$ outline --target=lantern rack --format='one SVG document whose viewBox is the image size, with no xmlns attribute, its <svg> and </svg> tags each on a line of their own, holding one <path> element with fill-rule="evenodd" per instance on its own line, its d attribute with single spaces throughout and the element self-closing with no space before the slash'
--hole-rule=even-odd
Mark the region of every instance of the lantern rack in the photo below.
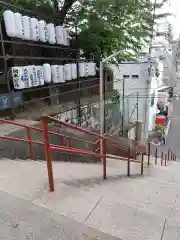
<svg viewBox="0 0 180 240">
<path fill-rule="evenodd" d="M 7 36 L 5 28 L 4 22 L 1 18 L 0 29 L 0 69 L 0 82 L 1 86 L 0 99 L 0 111 L 11 109 L 11 118 L 15 118 L 15 108 L 22 107 L 35 101 L 39 101 L 42 99 L 47 99 L 49 100 L 53 97 L 59 97 L 63 101 L 60 95 L 67 95 L 71 93 L 72 100 L 76 102 L 79 113 L 80 111 L 82 91 L 87 91 L 90 97 L 93 93 L 93 88 L 97 90 L 99 87 L 99 78 L 96 76 L 79 78 L 79 72 L 78 63 L 82 61 L 80 58 L 80 49 L 77 48 L 77 41 L 70 41 L 70 45 L 68 46 L 31 41 L 14 38 Z M 10 74 L 11 67 L 16 66 L 39 65 L 45 64 L 43 63 L 56 64 L 77 63 L 77 79 L 62 83 L 55 84 L 51 83 L 40 86 L 25 89 L 17 90 L 13 88 L 12 80 Z M 27 15 L 30 17 L 34 17 L 58 24 L 58 20 L 56 18 L 53 20 L 46 16 L 40 13 L 22 8 L 0 0 L 0 7 L 1 11 L 10 10 L 22 13 Z M 46 91 L 47 96 L 34 99 L 29 99 L 32 92 L 42 92 Z M 56 89 L 58 93 L 52 94 L 52 89 Z"/>
</svg>

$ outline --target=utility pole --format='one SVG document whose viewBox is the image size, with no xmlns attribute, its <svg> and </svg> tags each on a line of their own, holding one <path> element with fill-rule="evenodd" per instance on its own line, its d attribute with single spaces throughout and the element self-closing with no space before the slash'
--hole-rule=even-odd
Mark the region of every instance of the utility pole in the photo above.
<svg viewBox="0 0 180 240">
<path fill-rule="evenodd" d="M 123 77 L 123 96 L 121 97 L 123 97 L 122 101 L 123 99 L 122 110 L 122 122 L 121 129 L 122 127 L 121 131 L 123 137 L 124 134 L 124 106 L 125 108 L 124 96 L 125 88 L 124 90 L 125 86 L 125 82 Z"/>
<path fill-rule="evenodd" d="M 150 85 L 151 87 L 150 82 L 151 66 L 151 53 L 152 47 L 151 49 L 153 39 L 154 31 L 155 16 L 156 6 L 157 0 L 154 1 L 153 10 L 153 14 L 152 25 L 150 41 L 149 48 L 148 56 L 149 68 L 149 79 L 147 80 L 148 88 L 147 86 L 146 96 L 145 107 L 145 111 L 144 128 L 144 135 L 145 141 L 148 137 L 148 132 L 149 116 L 148 106 L 149 104 L 149 99 Z"/>
</svg>

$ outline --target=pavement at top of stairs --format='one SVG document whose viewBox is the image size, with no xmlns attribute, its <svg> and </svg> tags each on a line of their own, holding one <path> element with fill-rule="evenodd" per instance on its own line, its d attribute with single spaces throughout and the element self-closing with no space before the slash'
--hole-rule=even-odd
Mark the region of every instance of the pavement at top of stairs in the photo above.
<svg viewBox="0 0 180 240">
<path fill-rule="evenodd" d="M 180 189 L 179 191 L 180 178 L 179 171 L 180 163 L 176 162 L 168 162 L 168 167 L 158 165 L 154 165 L 154 159 L 151 159 L 151 167 L 145 166 L 144 176 L 140 176 L 140 164 L 135 163 L 131 163 L 131 177 L 126 176 L 127 166 L 127 162 L 120 161 L 108 160 L 107 169 L 107 181 L 102 180 L 102 164 L 89 164 L 53 162 L 53 168 L 55 180 L 55 192 L 49 193 L 48 188 L 46 166 L 45 162 L 28 161 L 16 161 L 5 159 L 0 159 L 0 208 L 2 219 L 0 222 L 0 228 L 2 236 L 6 236 L 6 233 L 11 234 L 9 238 L 3 239 L 64 239 L 62 240 L 77 239 L 76 234 L 72 232 L 68 224 L 65 228 L 65 232 L 70 231 L 72 236 L 62 236 L 58 231 L 62 232 L 63 226 L 67 218 L 74 228 L 80 229 L 82 235 L 86 226 L 90 231 L 88 240 L 95 239 L 111 239 L 110 235 L 122 240 L 167 240 L 171 239 L 176 240 L 180 239 Z M 65 217 L 63 221 L 54 223 L 54 216 L 62 218 Z M 47 217 L 43 217 L 48 212 Z"/>
</svg>

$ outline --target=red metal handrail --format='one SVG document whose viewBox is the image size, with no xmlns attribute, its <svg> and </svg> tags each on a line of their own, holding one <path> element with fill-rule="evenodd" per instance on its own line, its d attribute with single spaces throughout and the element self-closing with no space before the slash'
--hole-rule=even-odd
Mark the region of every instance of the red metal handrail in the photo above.
<svg viewBox="0 0 180 240">
<path fill-rule="evenodd" d="M 45 118 L 50 121 L 54 122 L 58 124 L 74 130 L 76 130 L 83 133 L 93 136 L 97 137 L 98 138 L 97 141 L 94 142 L 94 144 L 100 141 L 100 139 L 104 139 L 109 141 L 114 144 L 114 146 L 120 147 L 125 146 L 127 147 L 126 149 L 128 149 L 128 147 L 126 146 L 128 145 L 123 144 L 119 144 L 119 142 L 111 139 L 110 138 L 106 136 L 106 134 L 102 136 L 99 134 L 95 133 L 91 131 L 76 125 L 71 124 L 66 122 L 64 122 L 55 118 L 48 116 L 45 117 Z"/>
<path fill-rule="evenodd" d="M 31 136 L 31 130 L 38 132 L 43 132 L 43 129 L 41 128 L 36 127 L 27 125 L 22 123 L 15 122 L 10 120 L 2 119 L 0 119 L 0 122 L 14 125 L 26 128 L 27 130 L 27 135 L 28 139 L 27 140 L 25 139 L 7 136 L 0 136 L 0 139 L 8 140 L 12 140 L 21 142 L 25 142 L 29 144 L 29 149 L 31 156 L 31 157 L 34 161 L 35 158 L 33 150 L 33 144 L 37 144 L 42 145 L 45 143 L 39 141 L 33 140 Z M 81 127 L 75 126 L 71 124 L 69 125 L 73 126 L 73 129 L 92 135 L 98 138 L 95 142 L 90 141 L 78 138 L 65 135 L 65 134 L 53 132 L 54 131 L 48 131 L 49 134 L 54 135 L 61 137 L 62 137 L 68 140 L 68 145 L 71 146 L 71 145 L 70 141 L 74 141 L 84 143 L 95 145 L 99 143 L 100 143 L 101 138 L 99 134 L 94 133 L 86 129 L 83 129 L 83 132 Z M 106 136 L 106 140 L 108 140 L 111 142 L 113 146 L 117 148 L 122 147 L 120 148 L 124 147 L 124 149 L 128 150 L 128 149 L 127 145 L 121 144 L 120 144 L 116 141 L 108 138 L 105 133 L 104 137 L 105 136 Z M 49 117 L 49 119 L 59 124 L 63 124 L 64 126 L 68 126 L 69 123 L 62 122 L 54 118 Z M 94 152 L 96 152 L 101 149 L 98 146 L 98 149 L 95 149 Z"/>
<path fill-rule="evenodd" d="M 103 166 L 103 178 L 106 179 L 106 161 L 107 155 L 106 142 L 107 140 L 112 142 L 112 144 L 119 145 L 119 143 L 105 136 L 100 135 L 83 128 L 69 123 L 63 122 L 52 117 L 46 116 L 48 117 L 43 117 L 42 121 L 42 125 L 44 134 L 44 143 L 45 151 L 47 166 L 48 173 L 49 185 L 50 191 L 54 191 L 54 183 L 53 172 L 51 156 L 50 155 L 51 151 L 60 152 L 72 153 L 76 155 L 92 156 L 100 158 L 102 158 Z M 92 151 L 74 148 L 70 147 L 58 146 L 53 146 L 49 143 L 48 128 L 48 123 L 49 121 L 54 122 L 58 124 L 77 131 L 90 135 L 95 136 L 102 140 L 102 144 L 100 147 L 101 153 L 97 153 Z M 141 163 L 141 162 L 134 159 L 130 159 L 130 154 L 128 158 L 127 158 L 115 156 L 111 156 L 112 159 L 122 160 L 128 162 L 128 175 L 129 177 L 130 165 L 129 166 L 130 161 L 132 161 L 136 163 Z M 141 172 L 143 172 L 142 169 Z M 121 147 L 123 146 L 118 146 Z"/>
<path fill-rule="evenodd" d="M 45 145 L 43 144 L 45 143 L 40 141 L 34 140 L 32 139 L 31 134 L 31 130 L 38 132 L 43 132 L 43 129 L 41 128 L 36 127 L 27 125 L 22 123 L 19 123 L 14 121 L 3 119 L 0 118 L 0 123 L 12 124 L 13 125 L 23 127 L 27 129 L 27 137 L 28 139 L 19 138 L 15 137 L 0 135 L 0 139 L 5 140 L 13 140 L 19 142 L 25 142 L 29 144 L 29 149 L 31 156 L 32 160 L 36 159 L 35 158 L 33 150 L 33 144 Z M 70 141 L 74 141 L 83 143 L 94 144 L 93 142 L 78 138 L 65 135 L 65 134 L 53 132 L 54 131 L 48 131 L 48 134 L 55 135 L 61 137 L 62 137 L 68 140 L 69 147 L 71 146 Z M 52 145 L 53 147 L 53 144 Z"/>
<path fill-rule="evenodd" d="M 98 158 L 102 158 L 103 162 L 103 176 L 106 180 L 106 158 L 109 157 L 112 159 L 127 161 L 128 177 L 130 174 L 130 162 L 141 163 L 141 174 L 143 174 L 143 154 L 142 156 L 142 160 L 140 161 L 134 159 L 130 159 L 130 153 L 128 158 L 117 156 L 109 155 L 107 154 L 106 143 L 108 141 L 110 141 L 112 145 L 118 148 L 122 148 L 123 145 L 128 149 L 127 145 L 120 144 L 116 141 L 110 138 L 106 134 L 103 136 L 98 135 L 100 134 L 95 133 L 81 127 L 64 122 L 51 117 L 43 117 L 42 122 L 42 129 L 37 127 L 31 126 L 24 124 L 15 122 L 10 120 L 0 119 L 0 122 L 3 123 L 12 124 L 18 126 L 23 127 L 27 129 L 27 133 L 28 139 L 24 139 L 15 137 L 7 136 L 0 136 L 0 139 L 8 140 L 12 140 L 16 141 L 25 142 L 29 144 L 29 148 L 31 153 L 32 159 L 34 159 L 33 144 L 44 145 L 47 165 L 49 182 L 50 191 L 54 191 L 54 182 L 52 168 L 52 164 L 50 154 L 51 151 L 64 152 L 71 154 L 89 156 L 93 156 Z M 93 142 L 78 138 L 65 135 L 65 134 L 58 133 L 48 130 L 48 121 L 54 122 L 60 125 L 62 125 L 73 130 L 79 131 L 98 138 Z M 96 151 L 91 151 L 82 149 L 74 148 L 70 146 L 70 140 L 75 141 L 91 144 L 99 144 L 102 139 L 102 144 L 98 150 L 102 150 L 101 154 Z M 49 143 L 49 134 L 55 135 L 61 137 L 68 139 L 69 143 L 69 147 L 61 146 Z M 33 140 L 31 136 L 31 129 L 38 132 L 42 132 L 44 135 L 44 142 Z M 166 155 L 165 153 L 165 167 L 167 164 L 167 160 L 176 160 L 176 155 L 172 152 L 171 148 Z M 148 164 L 149 166 L 150 154 L 150 144 L 148 144 Z M 157 150 L 156 148 L 155 160 L 155 164 L 157 164 Z M 161 166 L 163 161 L 163 156 L 161 156 Z"/>
</svg>

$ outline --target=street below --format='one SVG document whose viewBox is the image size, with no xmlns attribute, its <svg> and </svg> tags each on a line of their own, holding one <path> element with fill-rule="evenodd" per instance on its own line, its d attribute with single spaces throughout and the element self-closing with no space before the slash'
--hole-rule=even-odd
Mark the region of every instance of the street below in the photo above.
<svg viewBox="0 0 180 240">
<path fill-rule="evenodd" d="M 168 134 L 166 138 L 166 144 L 162 146 L 159 147 L 159 157 L 160 155 L 163 150 L 164 154 L 168 152 L 168 149 L 172 149 L 173 152 L 176 156 L 178 161 L 179 159 L 180 161 L 180 100 L 178 99 L 173 99 L 172 105 L 173 104 L 172 108 L 173 108 L 170 120 L 171 121 Z"/>
</svg>

